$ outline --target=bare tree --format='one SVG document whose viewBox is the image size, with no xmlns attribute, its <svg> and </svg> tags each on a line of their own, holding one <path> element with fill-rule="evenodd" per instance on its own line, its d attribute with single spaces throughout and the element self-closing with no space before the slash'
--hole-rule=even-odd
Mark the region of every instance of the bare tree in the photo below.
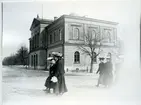
<svg viewBox="0 0 141 105">
<path fill-rule="evenodd" d="M 15 65 L 21 65 L 25 66 L 25 64 L 27 68 L 28 62 L 28 48 L 25 46 L 21 46 L 16 53 L 17 54 L 12 54 L 9 56 L 4 58 L 2 62 L 3 65 L 12 65 L 10 66 Z"/>
<path fill-rule="evenodd" d="M 19 50 L 17 52 L 17 57 L 19 61 L 20 64 L 24 66 L 27 65 L 28 61 L 27 63 L 28 55 L 28 48 L 25 47 L 27 46 L 21 46 Z"/>
<path fill-rule="evenodd" d="M 12 65 L 10 66 L 15 65 L 17 64 L 17 58 L 15 54 L 11 54 L 10 56 L 4 58 L 2 62 L 3 65 Z"/>
<path fill-rule="evenodd" d="M 101 51 L 102 41 L 106 40 L 108 38 L 104 37 L 106 38 L 100 38 L 100 32 L 95 32 L 95 35 L 89 34 L 85 34 L 84 37 L 84 43 L 77 46 L 79 50 L 81 50 L 83 55 L 84 54 L 85 54 L 89 56 L 91 60 L 90 69 L 90 73 L 93 73 L 93 66 L 94 58 L 95 58 L 99 55 Z M 98 49 L 98 51 L 96 54 L 96 50 Z"/>
</svg>

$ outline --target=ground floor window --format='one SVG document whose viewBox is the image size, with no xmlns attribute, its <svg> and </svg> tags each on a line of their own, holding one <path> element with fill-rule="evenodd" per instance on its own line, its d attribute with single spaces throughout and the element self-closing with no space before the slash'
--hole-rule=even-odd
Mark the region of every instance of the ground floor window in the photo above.
<svg viewBox="0 0 141 105">
<path fill-rule="evenodd" d="M 74 54 L 74 63 L 80 63 L 80 54 L 77 50 Z"/>
<path fill-rule="evenodd" d="M 38 66 L 38 54 L 36 54 L 35 57 L 35 63 L 36 61 L 35 66 Z"/>
<path fill-rule="evenodd" d="M 31 55 L 31 66 L 37 66 L 38 64 L 38 54 L 34 54 L 36 55 Z"/>
<path fill-rule="evenodd" d="M 34 62 L 33 61 L 33 54 L 31 57 L 31 65 L 32 67 Z"/>
</svg>

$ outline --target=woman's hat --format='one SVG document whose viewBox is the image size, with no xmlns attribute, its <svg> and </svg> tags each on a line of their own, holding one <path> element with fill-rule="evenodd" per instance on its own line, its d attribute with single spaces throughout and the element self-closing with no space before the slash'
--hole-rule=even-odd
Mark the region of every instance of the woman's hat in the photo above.
<svg viewBox="0 0 141 105">
<path fill-rule="evenodd" d="M 48 57 L 47 60 L 49 61 L 53 60 L 53 57 Z"/>
<path fill-rule="evenodd" d="M 62 53 L 58 52 L 52 52 L 52 55 L 58 57 L 62 57 Z"/>
<path fill-rule="evenodd" d="M 106 59 L 102 57 L 100 58 L 98 59 L 100 60 L 102 60 Z"/>
</svg>

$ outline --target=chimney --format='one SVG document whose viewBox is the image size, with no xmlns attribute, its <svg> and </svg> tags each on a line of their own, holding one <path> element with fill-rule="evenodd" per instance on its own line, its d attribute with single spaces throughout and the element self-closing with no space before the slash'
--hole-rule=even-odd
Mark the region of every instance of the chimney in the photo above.
<svg viewBox="0 0 141 105">
<path fill-rule="evenodd" d="M 58 17 L 54 17 L 54 21 L 58 19 Z"/>
</svg>

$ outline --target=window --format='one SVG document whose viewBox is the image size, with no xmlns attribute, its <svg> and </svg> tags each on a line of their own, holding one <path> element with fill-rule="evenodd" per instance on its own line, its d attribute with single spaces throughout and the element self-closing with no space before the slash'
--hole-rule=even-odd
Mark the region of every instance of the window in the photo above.
<svg viewBox="0 0 141 105">
<path fill-rule="evenodd" d="M 59 40 L 62 40 L 62 29 L 59 29 Z"/>
<path fill-rule="evenodd" d="M 35 54 L 35 62 L 36 60 L 35 66 L 38 66 L 38 56 L 39 55 Z"/>
<path fill-rule="evenodd" d="M 55 32 L 56 37 L 56 41 L 59 41 L 59 34 L 57 29 Z"/>
<path fill-rule="evenodd" d="M 50 45 L 52 42 L 52 35 L 50 33 Z"/>
<path fill-rule="evenodd" d="M 54 32 L 54 42 L 58 41 L 57 40 L 57 35 L 55 30 Z"/>
<path fill-rule="evenodd" d="M 80 63 L 80 54 L 77 50 L 74 54 L 74 63 Z"/>
<path fill-rule="evenodd" d="M 111 42 L 111 35 L 109 31 L 107 34 L 108 42 Z"/>
<path fill-rule="evenodd" d="M 79 29 L 77 28 L 74 29 L 73 39 L 79 39 Z"/>
<path fill-rule="evenodd" d="M 53 33 L 52 36 L 52 43 L 54 43 L 55 39 L 54 41 L 55 37 L 54 39 L 55 36 L 55 33 Z"/>
<path fill-rule="evenodd" d="M 34 59 L 32 54 L 31 59 L 31 66 L 33 66 Z"/>
<path fill-rule="evenodd" d="M 92 34 L 91 38 L 94 39 L 96 38 L 96 33 L 94 29 L 92 32 Z"/>
<path fill-rule="evenodd" d="M 36 61 L 35 57 L 36 57 L 35 54 L 33 58 L 34 60 L 33 59 L 34 63 L 33 65 L 35 66 L 36 65 Z"/>
</svg>

